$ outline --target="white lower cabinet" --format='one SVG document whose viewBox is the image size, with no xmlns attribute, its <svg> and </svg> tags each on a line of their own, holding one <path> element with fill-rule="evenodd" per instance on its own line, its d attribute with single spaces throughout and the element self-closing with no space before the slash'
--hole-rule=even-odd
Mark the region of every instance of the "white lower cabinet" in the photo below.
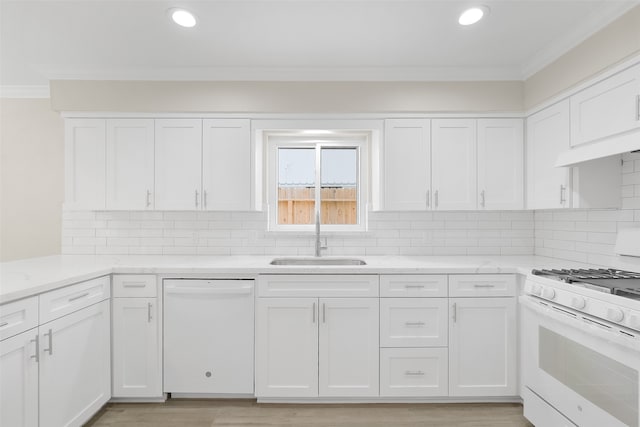
<svg viewBox="0 0 640 427">
<path fill-rule="evenodd" d="M 80 426 L 92 417 L 111 398 L 110 327 L 110 302 L 106 300 L 62 317 L 40 326 L 39 331 L 40 350 L 39 355 L 39 415 L 41 427 Z"/>
<path fill-rule="evenodd" d="M 0 425 L 15 427 L 38 427 L 38 365 L 37 361 L 38 353 L 36 342 L 38 335 L 38 329 L 36 328 L 0 341 Z"/>
<path fill-rule="evenodd" d="M 382 396 L 415 397 L 425 397 L 446 396 L 448 392 L 448 352 L 446 347 L 442 348 L 381 348 L 380 353 L 380 365 L 381 369 L 380 386 L 380 392 Z"/>
<path fill-rule="evenodd" d="M 449 303 L 449 311 L 451 315 L 449 338 L 449 396 L 517 396 L 516 335 L 516 301 L 515 297 L 485 298 L 476 297 L 474 298 L 450 298 Z"/>
<path fill-rule="evenodd" d="M 157 298 L 113 298 L 113 309 L 112 353 L 113 361 L 113 397 L 132 398 L 149 398 L 162 396 L 161 343 L 160 337 L 159 310 Z"/>
</svg>

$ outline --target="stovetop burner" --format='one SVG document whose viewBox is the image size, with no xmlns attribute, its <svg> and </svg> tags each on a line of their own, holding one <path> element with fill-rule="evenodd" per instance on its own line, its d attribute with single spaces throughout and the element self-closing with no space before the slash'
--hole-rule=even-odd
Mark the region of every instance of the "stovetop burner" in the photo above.
<svg viewBox="0 0 640 427">
<path fill-rule="evenodd" d="M 532 274 L 562 281 L 573 285 L 585 287 L 603 292 L 620 295 L 629 298 L 640 299 L 640 273 L 614 269 L 540 269 L 542 270 L 533 269 Z"/>
</svg>

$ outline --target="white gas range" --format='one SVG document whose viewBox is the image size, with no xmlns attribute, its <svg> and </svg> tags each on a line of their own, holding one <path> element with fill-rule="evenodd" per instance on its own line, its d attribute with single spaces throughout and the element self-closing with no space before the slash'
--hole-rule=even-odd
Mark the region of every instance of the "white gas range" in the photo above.
<svg viewBox="0 0 640 427">
<path fill-rule="evenodd" d="M 534 270 L 528 277 L 520 301 L 523 308 L 523 392 L 525 416 L 537 427 L 573 426 L 588 427 L 613 427 L 624 426 L 639 427 L 640 423 L 640 273 L 608 269 L 590 269 L 586 270 Z"/>
</svg>

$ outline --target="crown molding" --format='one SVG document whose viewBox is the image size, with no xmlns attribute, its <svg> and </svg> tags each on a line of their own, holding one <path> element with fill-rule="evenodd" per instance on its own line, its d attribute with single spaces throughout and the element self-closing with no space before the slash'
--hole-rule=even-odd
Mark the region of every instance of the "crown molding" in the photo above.
<svg viewBox="0 0 640 427">
<path fill-rule="evenodd" d="M 0 85 L 0 98 L 15 98 L 38 99 L 50 98 L 50 90 L 48 85 Z"/>
</svg>

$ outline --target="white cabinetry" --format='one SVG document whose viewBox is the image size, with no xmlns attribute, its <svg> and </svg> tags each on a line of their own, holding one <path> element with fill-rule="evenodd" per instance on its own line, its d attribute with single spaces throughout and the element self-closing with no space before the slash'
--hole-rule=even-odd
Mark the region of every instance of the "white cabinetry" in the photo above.
<svg viewBox="0 0 640 427">
<path fill-rule="evenodd" d="M 463 276 L 450 276 L 450 295 L 459 295 L 460 283 L 464 284 L 463 288 L 472 288 L 477 290 L 477 295 L 469 298 L 449 298 L 449 310 L 451 318 L 449 336 L 449 396 L 517 396 L 516 335 L 516 318 L 515 275 L 500 275 L 487 277 L 470 275 Z"/>
<path fill-rule="evenodd" d="M 141 210 L 153 208 L 154 185 L 154 119 L 114 119 L 106 121 L 106 209 L 134 209 Z"/>
<path fill-rule="evenodd" d="M 158 300 L 156 279 L 155 275 L 115 275 L 113 279 L 113 312 L 112 345 L 113 373 L 113 397 L 120 398 L 157 398 L 162 396 L 162 383 L 160 317 L 161 312 Z"/>
<path fill-rule="evenodd" d="M 571 146 L 577 146 L 620 134 L 640 128 L 640 65 L 636 65 L 593 85 L 571 96 Z"/>
<path fill-rule="evenodd" d="M 556 162 L 559 154 L 569 149 L 570 133 L 570 107 L 569 100 L 565 100 L 551 106 L 527 118 L 527 157 L 528 161 L 527 190 L 527 208 L 532 209 L 546 209 L 571 207 L 569 188 L 570 184 L 570 169 L 565 167 L 555 167 Z"/>
<path fill-rule="evenodd" d="M 106 136 L 104 119 L 66 119 L 65 124 L 65 208 L 78 210 L 82 209 L 95 210 L 105 208 L 105 192 L 106 180 L 105 176 Z"/>
<path fill-rule="evenodd" d="M 439 119 L 432 121 L 432 173 L 433 205 L 435 209 L 444 210 L 469 210 L 476 209 L 477 197 L 477 187 L 476 120 L 468 119 Z"/>
<path fill-rule="evenodd" d="M 361 397 L 378 395 L 379 352 L 378 321 L 377 276 L 324 276 L 312 276 L 261 276 L 256 325 L 256 393 L 258 397 L 285 397 L 289 398 L 322 396 L 333 397 Z M 304 283 L 309 277 L 314 290 L 327 298 L 296 297 L 296 287 L 289 287 L 284 298 L 267 297 L 284 284 Z M 355 291 L 347 287 L 352 278 L 356 284 L 367 281 L 370 289 L 376 289 L 375 298 L 341 298 Z M 334 286 L 333 278 L 343 282 L 347 290 Z M 310 291 L 303 286 L 302 295 Z"/>
<path fill-rule="evenodd" d="M 207 210 L 249 210 L 251 206 L 251 185 L 252 179 L 250 123 L 249 119 L 208 119 L 203 121 L 203 208 Z"/>
<path fill-rule="evenodd" d="M 162 210 L 196 210 L 202 207 L 202 119 L 156 119 L 155 124 L 155 181 L 156 193 L 155 208 Z"/>
<path fill-rule="evenodd" d="M 498 210 L 523 209 L 524 205 L 524 144 L 523 123 L 522 119 L 480 119 L 477 124 L 478 130 L 478 188 L 479 200 L 478 207 L 482 209 Z"/>
<path fill-rule="evenodd" d="M 424 119 L 390 119 L 385 121 L 384 159 L 384 208 L 388 210 L 421 210 L 428 209 L 430 204 L 431 178 L 431 149 L 430 120 Z"/>
</svg>

